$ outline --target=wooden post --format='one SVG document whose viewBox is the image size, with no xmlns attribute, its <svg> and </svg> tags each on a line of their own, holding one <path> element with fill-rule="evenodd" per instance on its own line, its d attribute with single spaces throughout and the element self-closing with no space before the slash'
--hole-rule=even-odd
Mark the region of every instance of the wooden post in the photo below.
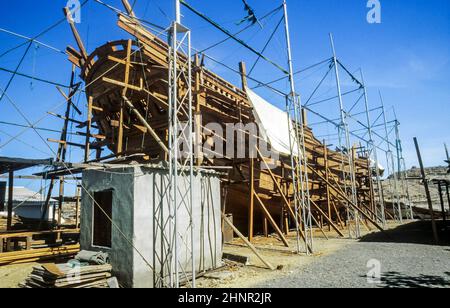
<svg viewBox="0 0 450 308">
<path fill-rule="evenodd" d="M 7 229 L 9 232 L 12 228 L 13 203 L 14 197 L 14 171 L 9 171 L 9 175 L 8 190 L 9 188 L 8 195 L 8 202 L 7 213 L 8 211 L 7 220 Z"/>
<path fill-rule="evenodd" d="M 244 89 L 248 86 L 247 77 L 246 66 L 245 62 L 240 62 L 239 65 L 239 67 L 241 75 L 242 88 Z"/>
<path fill-rule="evenodd" d="M 270 264 L 270 263 L 265 260 L 257 250 L 242 234 L 231 222 L 222 212 L 222 218 L 244 242 L 255 254 L 269 269 L 274 270 L 276 269 Z"/>
<path fill-rule="evenodd" d="M 271 215 L 267 208 L 264 204 L 261 199 L 257 194 L 258 193 L 254 192 L 254 195 L 264 214 L 268 220 L 269 222 L 275 230 L 276 232 L 279 236 L 281 240 L 287 248 L 288 246 L 289 248 L 289 244 L 287 240 Z"/>
<path fill-rule="evenodd" d="M 248 232 L 248 238 L 250 242 L 253 240 L 254 232 L 254 197 L 255 189 L 254 185 L 255 181 L 254 174 L 254 160 L 252 157 L 250 160 L 250 198 L 249 211 Z"/>
<path fill-rule="evenodd" d="M 119 120 L 119 124 L 117 140 L 116 148 L 116 152 L 120 157 L 123 150 L 123 129 L 124 111 L 124 106 L 123 102 L 121 102 Z"/>
<path fill-rule="evenodd" d="M 448 201 L 449 210 L 450 212 L 450 197 L 449 184 L 450 183 L 446 182 L 446 193 Z"/>
<path fill-rule="evenodd" d="M 59 230 L 61 229 L 62 219 L 62 213 L 63 213 L 62 209 L 64 201 L 64 177 L 60 177 L 59 184 L 59 189 L 58 208 L 57 228 Z M 60 235 L 60 233 L 58 233 L 57 237 L 57 241 L 59 241 L 61 240 Z"/>
<path fill-rule="evenodd" d="M 427 198 L 429 208 L 431 217 L 431 219 L 433 234 L 435 242 L 437 245 L 439 242 L 439 237 L 435 219 L 434 217 L 434 213 L 432 201 L 427 179 L 420 150 L 417 138 L 415 136 L 414 141 L 418 158 L 419 162 L 423 181 Z"/>
<path fill-rule="evenodd" d="M 122 0 L 122 3 L 126 10 L 129 16 L 134 18 L 135 16 L 133 9 L 133 8 L 128 1 L 129 0 Z"/>
<path fill-rule="evenodd" d="M 132 47 L 132 40 L 130 39 L 127 43 L 127 54 L 125 66 L 124 87 L 122 91 L 122 97 L 126 97 L 128 90 L 129 83 L 130 79 L 131 57 Z M 116 153 L 120 155 L 123 151 L 123 146 L 124 124 L 124 103 L 125 102 L 121 101 L 120 109 L 119 122 L 118 136 Z M 127 10 L 130 9 L 131 12 L 131 7 L 128 7 Z M 124 4 L 126 7 L 125 3 Z"/>
<path fill-rule="evenodd" d="M 441 181 L 439 181 L 438 184 L 438 190 L 440 199 L 441 207 L 442 214 L 444 223 L 446 222 L 446 218 L 445 207 L 444 201 L 442 188 Z"/>
<path fill-rule="evenodd" d="M 385 231 L 384 230 L 377 222 L 372 219 L 363 211 L 357 206 L 353 203 L 346 194 L 330 184 L 321 174 L 319 174 L 317 170 L 308 166 L 308 170 L 309 170 L 315 174 L 324 181 L 328 183 L 332 189 L 351 206 L 362 215 L 376 227 L 381 231 Z"/>
<path fill-rule="evenodd" d="M 328 167 L 329 169 L 328 154 L 328 150 L 325 139 L 324 142 L 324 157 L 325 173 L 325 177 L 328 182 L 329 180 L 329 172 Z M 332 213 L 330 195 L 330 189 L 328 184 L 326 183 L 325 182 L 326 191 L 327 205 L 328 213 L 328 217 L 331 221 L 332 219 Z M 329 230 L 330 232 L 331 230 L 331 224 L 328 224 Z"/>
<path fill-rule="evenodd" d="M 71 13 L 69 8 L 67 7 L 64 8 L 64 13 L 68 21 L 75 39 L 78 46 L 80 50 L 80 52 L 84 60 L 87 60 L 88 56 L 86 49 L 76 28 L 73 20 L 71 17 Z"/>
<path fill-rule="evenodd" d="M 368 167 L 367 168 L 368 172 L 369 190 L 369 194 L 371 209 L 374 214 L 373 218 L 376 219 L 377 219 L 376 214 L 375 195 L 373 179 L 371 166 L 370 165 L 370 160 L 368 157 L 367 163 Z"/>
<path fill-rule="evenodd" d="M 79 228 L 79 224 L 80 206 L 80 195 L 81 190 L 80 187 L 77 186 L 76 193 L 76 203 L 75 220 L 75 228 L 77 229 Z"/>
<path fill-rule="evenodd" d="M 0 181 L 0 212 L 1 212 L 5 211 L 5 201 L 6 189 L 7 183 L 2 181 Z"/>
<path fill-rule="evenodd" d="M 159 145 L 166 154 L 170 153 L 169 152 L 169 150 L 167 147 L 156 132 L 148 123 L 145 119 L 133 105 L 129 99 L 127 97 L 123 96 L 124 101 L 131 110 L 142 124 L 144 125 L 151 135 Z"/>
<path fill-rule="evenodd" d="M 84 158 L 85 162 L 88 162 L 90 158 L 90 139 L 92 123 L 92 114 L 93 98 L 91 95 L 88 100 L 87 117 L 86 131 L 85 150 L 85 154 Z"/>
<path fill-rule="evenodd" d="M 308 124 L 307 112 L 306 108 L 302 108 L 302 118 L 303 124 L 305 127 L 309 125 Z"/>
<path fill-rule="evenodd" d="M 268 222 L 267 218 L 265 217 L 263 217 L 263 229 L 264 235 L 267 239 L 269 237 Z"/>
</svg>

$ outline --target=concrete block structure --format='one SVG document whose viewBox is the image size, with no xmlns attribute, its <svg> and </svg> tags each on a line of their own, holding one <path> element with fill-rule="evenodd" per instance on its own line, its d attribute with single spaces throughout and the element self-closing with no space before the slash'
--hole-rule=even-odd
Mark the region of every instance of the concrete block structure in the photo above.
<svg viewBox="0 0 450 308">
<path fill-rule="evenodd" d="M 170 210 L 169 193 L 169 169 L 159 166 L 135 166 L 97 170 L 92 169 L 83 171 L 83 184 L 87 191 L 82 197 L 80 249 L 109 252 L 113 270 L 123 286 L 138 288 L 161 286 L 157 282 L 169 283 L 167 265 L 165 261 L 169 238 L 174 235 L 166 231 L 169 221 Z M 222 260 L 221 202 L 220 178 L 216 172 L 199 171 L 194 174 L 193 194 L 194 252 L 197 272 L 220 267 Z M 180 202 L 178 207 L 177 224 L 178 235 L 177 248 L 180 268 L 188 268 L 191 261 L 191 237 L 188 233 L 190 218 L 187 208 Z M 179 201 L 187 189 L 182 177 L 178 186 Z"/>
</svg>

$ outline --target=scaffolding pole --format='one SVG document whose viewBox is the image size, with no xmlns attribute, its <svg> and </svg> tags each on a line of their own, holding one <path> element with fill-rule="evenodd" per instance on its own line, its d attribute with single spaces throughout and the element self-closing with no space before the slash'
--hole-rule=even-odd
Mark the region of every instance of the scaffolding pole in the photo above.
<svg viewBox="0 0 450 308">
<path fill-rule="evenodd" d="M 399 200 L 398 191 L 398 178 L 396 169 L 395 164 L 394 156 L 391 147 L 390 136 L 387 125 L 387 119 L 385 107 L 383 98 L 381 92 L 379 94 L 380 96 L 382 112 L 383 117 L 385 134 L 385 138 L 387 145 L 387 149 L 386 156 L 387 162 L 388 174 L 391 174 L 391 178 L 389 180 L 390 185 L 394 219 L 397 219 L 401 223 L 403 222 L 401 205 Z"/>
<path fill-rule="evenodd" d="M 169 287 L 180 288 L 180 277 L 183 277 L 194 289 L 196 285 L 196 271 L 194 243 L 193 200 L 193 193 L 192 189 L 194 161 L 193 153 L 192 86 L 191 36 L 190 30 L 181 24 L 180 0 L 175 0 L 175 7 L 176 18 L 169 30 L 169 52 L 168 56 L 169 62 L 168 90 L 169 96 L 169 129 L 168 133 L 169 153 L 169 213 L 168 230 L 162 225 L 164 236 L 169 236 L 169 245 L 166 257 L 168 261 L 167 268 L 169 272 Z M 189 225 L 185 230 L 180 229 L 179 218 L 180 209 L 188 213 Z M 184 247 L 190 258 L 190 262 L 180 258 L 180 247 Z M 180 152 L 180 143 L 188 147 Z M 188 190 L 180 193 L 180 188 Z"/>
<path fill-rule="evenodd" d="M 372 131 L 371 116 L 370 118 L 369 103 L 367 89 L 365 83 L 363 71 L 361 69 L 361 80 L 363 85 L 364 95 L 365 109 L 367 124 L 367 132 L 369 136 L 368 146 L 369 160 L 371 155 L 373 155 L 375 164 L 376 178 L 378 192 L 379 202 L 379 210 L 377 204 L 375 208 L 375 212 L 376 218 L 380 220 L 384 228 L 386 227 L 385 208 L 383 196 L 383 192 L 381 180 L 381 173 L 379 167 L 378 152 L 374 142 Z M 374 180 L 372 174 L 370 174 L 370 181 Z M 381 211 L 380 216 L 378 216 L 378 211 Z"/>
<path fill-rule="evenodd" d="M 403 150 L 401 141 L 400 136 L 400 123 L 396 116 L 394 121 L 395 125 L 396 144 L 397 156 L 397 160 L 398 174 L 400 178 L 401 187 L 402 193 L 402 198 L 406 207 L 408 209 L 406 213 L 409 219 L 413 220 L 413 214 L 412 203 L 410 198 L 408 181 L 406 179 L 406 170 L 405 161 L 403 155 Z"/>
<path fill-rule="evenodd" d="M 292 172 L 296 226 L 297 232 L 297 249 L 300 253 L 300 237 L 299 212 L 299 204 L 303 210 L 301 211 L 304 230 L 305 249 L 307 254 L 312 253 L 313 247 L 313 240 L 312 219 L 309 188 L 308 165 L 306 151 L 304 129 L 304 120 L 302 116 L 302 105 L 300 97 L 296 92 L 294 77 L 291 43 L 289 25 L 288 13 L 286 0 L 283 3 L 288 61 L 289 69 L 290 92 L 286 100 L 286 108 L 288 119 Z M 295 156 L 296 151 L 298 155 L 297 159 Z M 295 116 L 291 119 L 292 113 Z"/>
<path fill-rule="evenodd" d="M 340 120 L 341 122 L 338 128 L 339 132 L 339 144 L 343 155 L 345 154 L 342 148 L 342 133 L 346 134 L 345 135 L 345 140 L 347 151 L 349 169 L 350 177 L 348 177 L 344 166 L 342 167 L 343 172 L 343 176 L 344 184 L 346 187 L 347 180 L 350 179 L 351 183 L 351 195 L 353 203 L 357 208 L 358 202 L 356 186 L 356 182 L 354 170 L 354 162 L 352 152 L 352 147 L 350 141 L 350 137 L 348 124 L 346 119 L 347 117 L 343 101 L 340 79 L 338 63 L 333 37 L 332 33 L 329 34 L 331 46 L 333 54 L 333 61 L 335 70 L 336 84 L 338 94 L 338 98 L 340 111 Z M 354 219 L 355 225 L 355 237 L 359 238 L 361 234 L 360 231 L 359 218 L 359 213 L 356 211 L 351 209 L 349 205 L 347 205 L 347 217 L 348 221 L 349 233 L 350 238 L 353 238 L 350 223 L 352 219 Z M 345 187 L 345 190 L 347 194 L 347 188 Z"/>
</svg>

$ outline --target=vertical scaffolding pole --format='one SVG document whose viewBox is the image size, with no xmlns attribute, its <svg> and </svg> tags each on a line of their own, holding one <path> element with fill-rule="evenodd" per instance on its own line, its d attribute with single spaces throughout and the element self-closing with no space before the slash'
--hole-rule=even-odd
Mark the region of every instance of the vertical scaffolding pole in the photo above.
<svg viewBox="0 0 450 308">
<path fill-rule="evenodd" d="M 345 137 L 345 141 L 347 150 L 349 170 L 350 175 L 351 187 L 352 200 L 355 206 L 358 207 L 358 201 L 356 187 L 356 180 L 354 170 L 354 164 L 352 154 L 351 152 L 352 148 L 350 141 L 350 137 L 348 125 L 346 120 L 347 116 L 345 110 L 342 95 L 338 63 L 333 37 L 332 33 L 329 34 L 331 46 L 333 54 L 333 61 L 335 70 L 336 80 L 336 85 L 338 94 L 340 113 L 340 119 L 341 121 L 339 131 L 339 142 L 341 143 L 342 130 L 344 131 Z M 348 216 L 348 222 L 350 238 L 351 236 L 352 238 L 350 222 L 351 218 L 354 218 L 355 224 L 355 237 L 358 238 L 360 237 L 359 213 L 355 210 L 351 210 L 349 205 L 347 206 Z M 348 182 L 347 181 L 347 175 L 343 168 L 344 176 L 344 183 Z"/>
<path fill-rule="evenodd" d="M 361 69 L 361 77 L 364 91 L 365 109 L 367 123 L 369 139 L 369 147 L 368 151 L 369 155 L 369 160 L 372 153 L 374 158 L 375 164 L 376 177 L 379 201 L 380 210 L 381 214 L 378 218 L 378 207 L 375 207 L 375 212 L 376 218 L 382 222 L 384 228 L 386 227 L 385 212 L 385 207 L 382 192 L 381 175 L 379 167 L 378 152 L 373 137 L 372 126 L 369 108 L 369 103 L 368 99 L 367 90 L 365 84 L 363 71 Z M 372 175 L 370 175 L 372 181 Z"/>
<path fill-rule="evenodd" d="M 402 145 L 400 137 L 400 132 L 399 128 L 401 124 L 395 116 L 395 128 L 396 142 L 398 174 L 400 178 L 401 188 L 402 194 L 402 198 L 406 207 L 408 208 L 407 214 L 409 219 L 413 220 L 413 215 L 412 204 L 410 199 L 408 183 L 406 179 L 406 166 L 404 166 L 404 161 Z"/>
<path fill-rule="evenodd" d="M 401 223 L 403 222 L 402 215 L 401 205 L 399 201 L 398 194 L 398 180 L 397 173 L 395 165 L 394 156 L 391 147 L 388 128 L 387 125 L 387 119 L 385 107 L 383 98 L 381 92 L 379 93 L 380 97 L 384 124 L 385 135 L 387 147 L 386 157 L 387 159 L 388 173 L 391 173 L 392 169 L 393 185 L 392 184 L 392 178 L 389 180 L 391 188 L 391 192 L 393 207 L 393 213 L 395 218 Z"/>
<path fill-rule="evenodd" d="M 289 127 L 289 133 L 292 171 L 292 175 L 294 194 L 294 200 L 297 235 L 297 249 L 300 253 L 300 225 L 298 220 L 299 214 L 299 204 L 301 204 L 303 219 L 306 252 L 308 255 L 313 247 L 313 238 L 311 208 L 309 190 L 308 163 L 306 153 L 304 130 L 304 120 L 302 116 L 302 106 L 300 97 L 297 95 L 295 86 L 293 65 L 291 44 L 287 6 L 286 0 L 283 3 L 284 12 L 285 30 L 287 47 L 290 85 L 291 92 L 286 101 L 286 105 Z M 295 150 L 298 155 L 296 162 L 295 155 Z M 292 112 L 294 116 L 292 122 L 291 117 Z"/>
<path fill-rule="evenodd" d="M 192 72 L 191 49 L 191 31 L 181 24 L 180 0 L 175 0 L 175 7 L 176 19 L 172 24 L 169 30 L 169 74 L 168 78 L 169 108 L 169 137 L 169 189 L 170 193 L 169 222 L 170 227 L 168 233 L 170 241 L 167 253 L 169 260 L 169 285 L 176 288 L 180 287 L 180 275 L 183 274 L 186 281 L 191 282 L 191 286 L 195 288 L 196 282 L 196 268 L 194 244 L 193 199 L 192 190 L 194 161 L 193 152 Z M 188 213 L 189 224 L 187 230 L 181 230 L 178 223 L 179 211 L 183 209 Z M 190 256 L 189 272 L 184 259 L 180 260 L 180 247 L 184 247 Z M 180 146 L 182 142 L 187 148 L 180 152 Z M 180 193 L 179 187 L 188 189 Z M 185 93 L 180 92 L 182 86 Z"/>
</svg>

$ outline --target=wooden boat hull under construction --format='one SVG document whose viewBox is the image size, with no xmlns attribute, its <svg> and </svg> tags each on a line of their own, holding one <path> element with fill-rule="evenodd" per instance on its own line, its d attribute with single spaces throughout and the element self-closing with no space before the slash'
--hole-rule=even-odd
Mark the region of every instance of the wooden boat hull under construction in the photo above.
<svg viewBox="0 0 450 308">
<path fill-rule="evenodd" d="M 135 41 L 125 40 L 108 43 L 98 48 L 90 55 L 86 55 L 79 40 L 79 51 L 72 47 L 68 48 L 69 60 L 81 69 L 81 77 L 85 81 L 88 104 L 88 118 L 79 126 L 86 129 L 86 161 L 88 161 L 92 150 L 96 151 L 98 160 L 102 160 L 102 149 L 107 148 L 116 157 L 143 162 L 166 161 L 168 156 L 160 142 L 167 146 L 168 140 L 168 88 L 169 48 L 166 43 L 141 26 L 139 22 L 127 16 L 119 15 L 119 27 L 135 37 Z M 198 166 L 224 166 L 229 168 L 223 178 L 223 212 L 233 214 L 234 224 L 251 238 L 256 233 L 276 231 L 280 236 L 295 226 L 295 218 L 291 158 L 282 156 L 275 169 L 265 171 L 263 159 L 208 158 L 207 152 L 197 158 Z M 376 222 L 376 209 L 371 169 L 367 157 L 357 157 L 355 149 L 348 154 L 332 151 L 314 137 L 311 129 L 305 126 L 304 131 L 308 167 L 302 166 L 308 177 L 309 199 L 313 218 L 318 226 L 330 225 L 340 236 L 347 217 L 347 209 L 353 209 L 362 218 L 380 228 Z M 197 56 L 192 66 L 193 107 L 197 126 L 205 127 L 209 123 L 255 123 L 252 107 L 245 91 L 207 70 Z M 214 136 L 204 129 L 197 138 L 206 143 L 211 142 Z M 355 178 L 357 200 L 352 199 L 350 170 Z M 180 97 L 186 93 L 186 84 L 180 81 L 178 87 Z M 179 54 L 181 61 L 187 61 L 184 55 Z M 144 118 L 148 125 L 144 124 L 137 114 Z M 350 166 L 349 161 L 353 161 L 354 166 Z"/>
</svg>

